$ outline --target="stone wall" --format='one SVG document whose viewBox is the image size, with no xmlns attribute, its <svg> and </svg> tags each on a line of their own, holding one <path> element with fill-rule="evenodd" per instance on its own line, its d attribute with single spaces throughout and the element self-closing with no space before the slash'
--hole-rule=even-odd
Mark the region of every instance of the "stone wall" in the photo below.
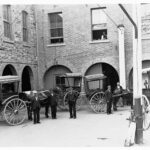
<svg viewBox="0 0 150 150">
<path fill-rule="evenodd" d="M 15 69 L 18 75 L 19 75 L 21 78 L 23 69 L 25 66 L 29 66 L 31 69 L 33 73 L 34 77 L 34 89 L 38 88 L 37 79 L 37 63 L 36 56 L 37 52 L 36 25 L 35 15 L 34 6 L 30 5 L 11 5 L 11 9 L 12 31 L 12 40 L 8 39 L 9 38 L 4 37 L 3 15 L 3 9 L 1 4 L 0 7 L 0 32 L 1 30 L 0 37 L 0 74 L 1 76 L 6 65 L 11 64 Z M 22 35 L 22 11 L 25 10 L 28 14 L 28 26 L 29 32 L 28 30 L 29 36 L 29 38 L 28 42 L 23 42 Z"/>
</svg>

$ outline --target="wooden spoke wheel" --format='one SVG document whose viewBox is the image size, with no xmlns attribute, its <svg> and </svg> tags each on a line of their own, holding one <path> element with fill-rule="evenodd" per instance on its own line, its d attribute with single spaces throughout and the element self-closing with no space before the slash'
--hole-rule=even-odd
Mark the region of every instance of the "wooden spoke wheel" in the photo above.
<svg viewBox="0 0 150 150">
<path fill-rule="evenodd" d="M 102 92 L 98 92 L 96 93 L 91 97 L 90 102 L 89 102 L 91 107 L 93 111 L 97 113 L 106 112 L 106 108 L 107 106 L 105 98 L 105 94 Z"/>
<path fill-rule="evenodd" d="M 4 112 L 3 114 L 5 119 L 8 124 L 13 125 L 18 125 L 22 123 L 23 123 L 24 119 L 25 120 L 27 113 L 27 109 L 26 105 L 24 101 L 18 98 L 14 98 L 16 99 L 13 99 L 7 102 L 4 108 Z"/>
<path fill-rule="evenodd" d="M 142 95 L 142 103 L 143 117 L 143 130 L 148 130 L 150 126 L 150 104 L 148 98 L 144 95 Z"/>
<path fill-rule="evenodd" d="M 75 92 L 78 97 L 76 103 L 76 110 L 79 110 L 81 105 L 81 100 L 82 102 L 80 95 L 80 93 L 78 91 L 74 90 L 72 91 Z M 69 109 L 68 106 L 68 94 L 71 92 L 69 91 L 65 94 L 64 99 L 64 106 L 67 108 L 65 109 Z"/>
<path fill-rule="evenodd" d="M 66 108 L 65 104 L 64 106 L 63 95 L 57 95 L 57 105 L 60 110 L 65 110 Z"/>
</svg>

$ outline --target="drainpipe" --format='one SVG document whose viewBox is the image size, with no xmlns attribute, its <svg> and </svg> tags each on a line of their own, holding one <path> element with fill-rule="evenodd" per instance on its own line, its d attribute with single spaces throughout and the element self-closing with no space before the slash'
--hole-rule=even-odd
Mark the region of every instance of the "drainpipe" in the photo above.
<svg viewBox="0 0 150 150">
<path fill-rule="evenodd" d="M 142 111 L 142 106 L 141 102 L 142 94 L 142 79 L 141 68 L 142 70 L 141 55 L 141 22 L 140 18 L 141 20 L 139 9 L 140 11 L 140 5 L 134 5 L 133 8 L 133 15 L 134 17 L 137 12 L 138 22 L 136 26 L 136 24 L 126 10 L 123 6 L 122 4 L 119 4 L 120 7 L 132 24 L 134 28 L 133 49 L 133 99 L 134 109 L 136 120 L 136 125 L 135 142 L 137 144 L 142 144 L 143 142 L 143 128 Z"/>
<path fill-rule="evenodd" d="M 39 45 L 38 47 L 39 42 L 38 29 L 38 25 L 37 21 L 38 15 L 37 14 L 37 10 L 36 6 L 34 7 L 35 11 L 35 16 L 36 30 L 36 54 L 37 68 L 37 86 L 39 90 L 39 79 L 40 81 L 39 76 Z"/>
</svg>

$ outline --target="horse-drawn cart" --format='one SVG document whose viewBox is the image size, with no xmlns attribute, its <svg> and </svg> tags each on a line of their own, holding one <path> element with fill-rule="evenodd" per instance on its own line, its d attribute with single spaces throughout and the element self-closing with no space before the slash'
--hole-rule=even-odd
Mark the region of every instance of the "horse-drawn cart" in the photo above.
<svg viewBox="0 0 150 150">
<path fill-rule="evenodd" d="M 66 73 L 66 74 L 59 76 L 65 78 L 66 84 L 62 86 L 59 87 L 61 92 L 59 92 L 60 97 L 59 101 L 58 106 L 63 109 L 68 109 L 68 93 L 70 92 L 70 88 L 71 86 L 76 93 L 77 93 L 78 97 L 76 104 L 77 110 L 79 110 L 82 103 L 83 92 L 85 97 L 89 100 L 89 104 L 94 112 L 98 113 L 103 112 L 105 111 L 106 107 L 105 95 L 103 90 L 102 86 L 100 86 L 101 81 L 105 79 L 107 77 L 102 74 L 99 74 L 84 76 L 82 74 L 78 73 Z M 99 83 L 99 87 L 95 89 L 94 90 L 89 88 L 89 83 L 95 81 Z M 84 93 L 83 90 L 83 88 L 84 89 Z"/>
<path fill-rule="evenodd" d="M 56 88 L 57 89 L 55 90 L 59 92 L 56 92 L 58 97 L 58 107 L 63 110 L 69 109 L 68 108 L 68 95 L 70 92 L 70 87 L 72 87 L 74 92 L 77 94 L 78 98 L 76 102 L 76 109 L 79 110 L 80 108 L 81 102 L 80 91 L 81 93 L 81 88 L 82 74 L 78 73 L 68 73 L 64 74 L 59 77 L 64 78 L 65 78 L 65 84 L 60 86 Z"/>
<path fill-rule="evenodd" d="M 0 114 L 2 117 L 8 124 L 13 125 L 17 125 L 21 124 L 25 120 L 27 112 L 26 102 L 19 98 L 19 94 L 18 91 L 20 79 L 18 76 L 1 76 L 0 79 Z"/>
</svg>

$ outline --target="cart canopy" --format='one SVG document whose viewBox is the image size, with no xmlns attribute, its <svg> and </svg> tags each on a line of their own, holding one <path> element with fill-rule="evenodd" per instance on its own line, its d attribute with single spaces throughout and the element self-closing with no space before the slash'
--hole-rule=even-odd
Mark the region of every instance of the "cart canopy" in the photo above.
<svg viewBox="0 0 150 150">
<path fill-rule="evenodd" d="M 85 76 L 85 77 L 87 81 L 91 81 L 102 80 L 106 78 L 107 77 L 103 74 L 96 74 L 92 75 L 89 75 Z"/>
<path fill-rule="evenodd" d="M 18 81 L 20 81 L 20 77 L 19 76 L 9 75 L 7 76 L 0 76 L 0 84 L 5 83 L 10 83 Z"/>
<path fill-rule="evenodd" d="M 78 77 L 82 77 L 82 74 L 80 73 L 66 73 L 60 76 L 62 77 L 66 77 L 71 78 Z"/>
<path fill-rule="evenodd" d="M 142 73 L 145 73 L 150 72 L 150 68 L 144 68 L 146 69 L 142 69 Z"/>
</svg>

